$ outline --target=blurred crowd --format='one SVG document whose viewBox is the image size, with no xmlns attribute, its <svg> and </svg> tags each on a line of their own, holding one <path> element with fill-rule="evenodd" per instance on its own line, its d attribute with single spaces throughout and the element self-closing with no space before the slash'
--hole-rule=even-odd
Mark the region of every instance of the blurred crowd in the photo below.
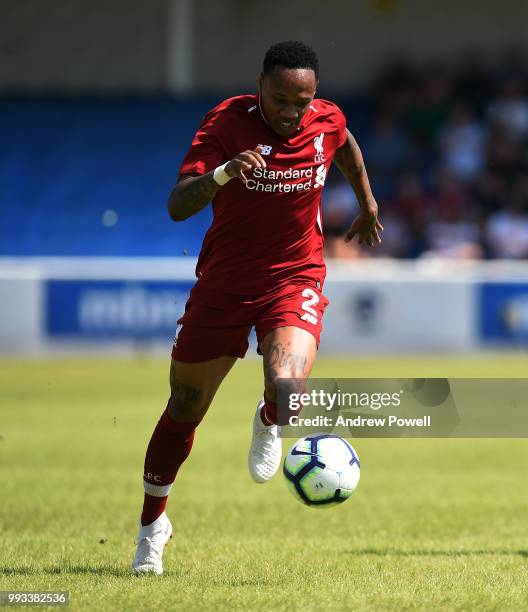
<svg viewBox="0 0 528 612">
<path fill-rule="evenodd" d="M 500 258 L 520 259 L 528 256 L 528 62 L 522 49 L 511 48 L 504 51 L 496 61 L 485 62 L 477 52 L 466 51 L 451 64 L 431 64 L 418 68 L 404 58 L 394 57 L 373 81 L 368 97 L 371 113 L 360 142 L 374 193 L 380 207 L 380 217 L 385 228 L 382 245 L 370 251 L 343 243 L 342 237 L 358 210 L 355 196 L 338 172 L 331 171 L 325 191 L 323 205 L 327 255 L 335 257 L 383 256 L 405 258 L 428 257 L 463 258 L 467 259 Z M 354 117 L 347 118 L 353 132 Z"/>
</svg>

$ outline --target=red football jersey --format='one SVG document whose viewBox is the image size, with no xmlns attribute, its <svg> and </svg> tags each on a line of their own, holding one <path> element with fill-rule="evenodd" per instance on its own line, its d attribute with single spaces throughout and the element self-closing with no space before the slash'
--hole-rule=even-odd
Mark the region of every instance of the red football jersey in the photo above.
<svg viewBox="0 0 528 612">
<path fill-rule="evenodd" d="M 232 179 L 219 190 L 213 200 L 213 222 L 205 237 L 196 270 L 197 276 L 219 291 L 246 295 L 265 293 L 295 279 L 306 279 L 323 283 L 326 270 L 323 258 L 323 240 L 321 222 L 321 194 L 325 179 L 336 150 L 346 141 L 346 121 L 343 113 L 334 103 L 315 98 L 304 116 L 296 134 L 288 139 L 277 135 L 267 123 L 261 111 L 258 96 L 244 95 L 225 100 L 205 116 L 180 169 L 180 174 L 203 174 L 232 159 L 240 152 L 260 146 L 267 165 L 266 169 L 256 168 L 245 173 L 248 180 L 246 185 L 236 178 Z"/>
</svg>

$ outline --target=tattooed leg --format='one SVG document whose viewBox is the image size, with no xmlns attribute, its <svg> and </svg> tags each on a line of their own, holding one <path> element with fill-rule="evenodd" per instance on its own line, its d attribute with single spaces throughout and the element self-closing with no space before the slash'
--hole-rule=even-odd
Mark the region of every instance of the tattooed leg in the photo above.
<svg viewBox="0 0 528 612">
<path fill-rule="evenodd" d="M 308 331 L 292 326 L 275 329 L 267 335 L 261 344 L 261 349 L 264 358 L 263 362 L 264 370 L 265 394 L 267 400 L 276 402 L 276 385 L 277 379 L 292 379 L 292 392 L 303 392 L 296 387 L 303 384 L 301 380 L 309 377 L 316 355 L 316 343 L 314 338 Z"/>
<path fill-rule="evenodd" d="M 200 421 L 207 411 L 220 384 L 235 362 L 237 358 L 229 357 L 223 357 L 202 363 L 190 364 L 175 361 L 171 362 L 170 377 L 171 394 L 168 406 L 169 414 L 173 420 L 182 422 L 191 421 Z"/>
</svg>

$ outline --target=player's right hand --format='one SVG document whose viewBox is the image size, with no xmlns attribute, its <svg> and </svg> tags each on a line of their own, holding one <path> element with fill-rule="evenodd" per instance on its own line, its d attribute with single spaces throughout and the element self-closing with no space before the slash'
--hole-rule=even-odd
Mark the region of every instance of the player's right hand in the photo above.
<svg viewBox="0 0 528 612">
<path fill-rule="evenodd" d="M 266 162 L 260 153 L 262 151 L 261 147 L 257 147 L 253 150 L 247 150 L 240 153 L 227 164 L 224 171 L 232 178 L 238 178 L 242 183 L 246 183 L 247 179 L 244 173 L 251 170 L 253 168 L 266 168 Z"/>
</svg>

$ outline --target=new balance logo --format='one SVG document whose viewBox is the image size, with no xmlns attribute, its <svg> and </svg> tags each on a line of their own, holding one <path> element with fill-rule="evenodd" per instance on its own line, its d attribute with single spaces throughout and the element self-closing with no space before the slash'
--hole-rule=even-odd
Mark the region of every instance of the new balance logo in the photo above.
<svg viewBox="0 0 528 612">
<path fill-rule="evenodd" d="M 324 131 L 320 135 L 314 138 L 314 147 L 316 151 L 314 158 L 314 162 L 321 163 L 325 161 L 324 152 L 323 142 L 324 138 Z"/>
<path fill-rule="evenodd" d="M 272 146 L 260 144 L 256 145 L 261 148 L 261 152 L 259 152 L 263 155 L 270 155 L 272 148 Z"/>
<path fill-rule="evenodd" d="M 325 164 L 323 164 L 316 169 L 316 175 L 314 181 L 314 188 L 323 187 L 325 183 L 326 175 L 326 169 L 324 165 Z"/>
</svg>

